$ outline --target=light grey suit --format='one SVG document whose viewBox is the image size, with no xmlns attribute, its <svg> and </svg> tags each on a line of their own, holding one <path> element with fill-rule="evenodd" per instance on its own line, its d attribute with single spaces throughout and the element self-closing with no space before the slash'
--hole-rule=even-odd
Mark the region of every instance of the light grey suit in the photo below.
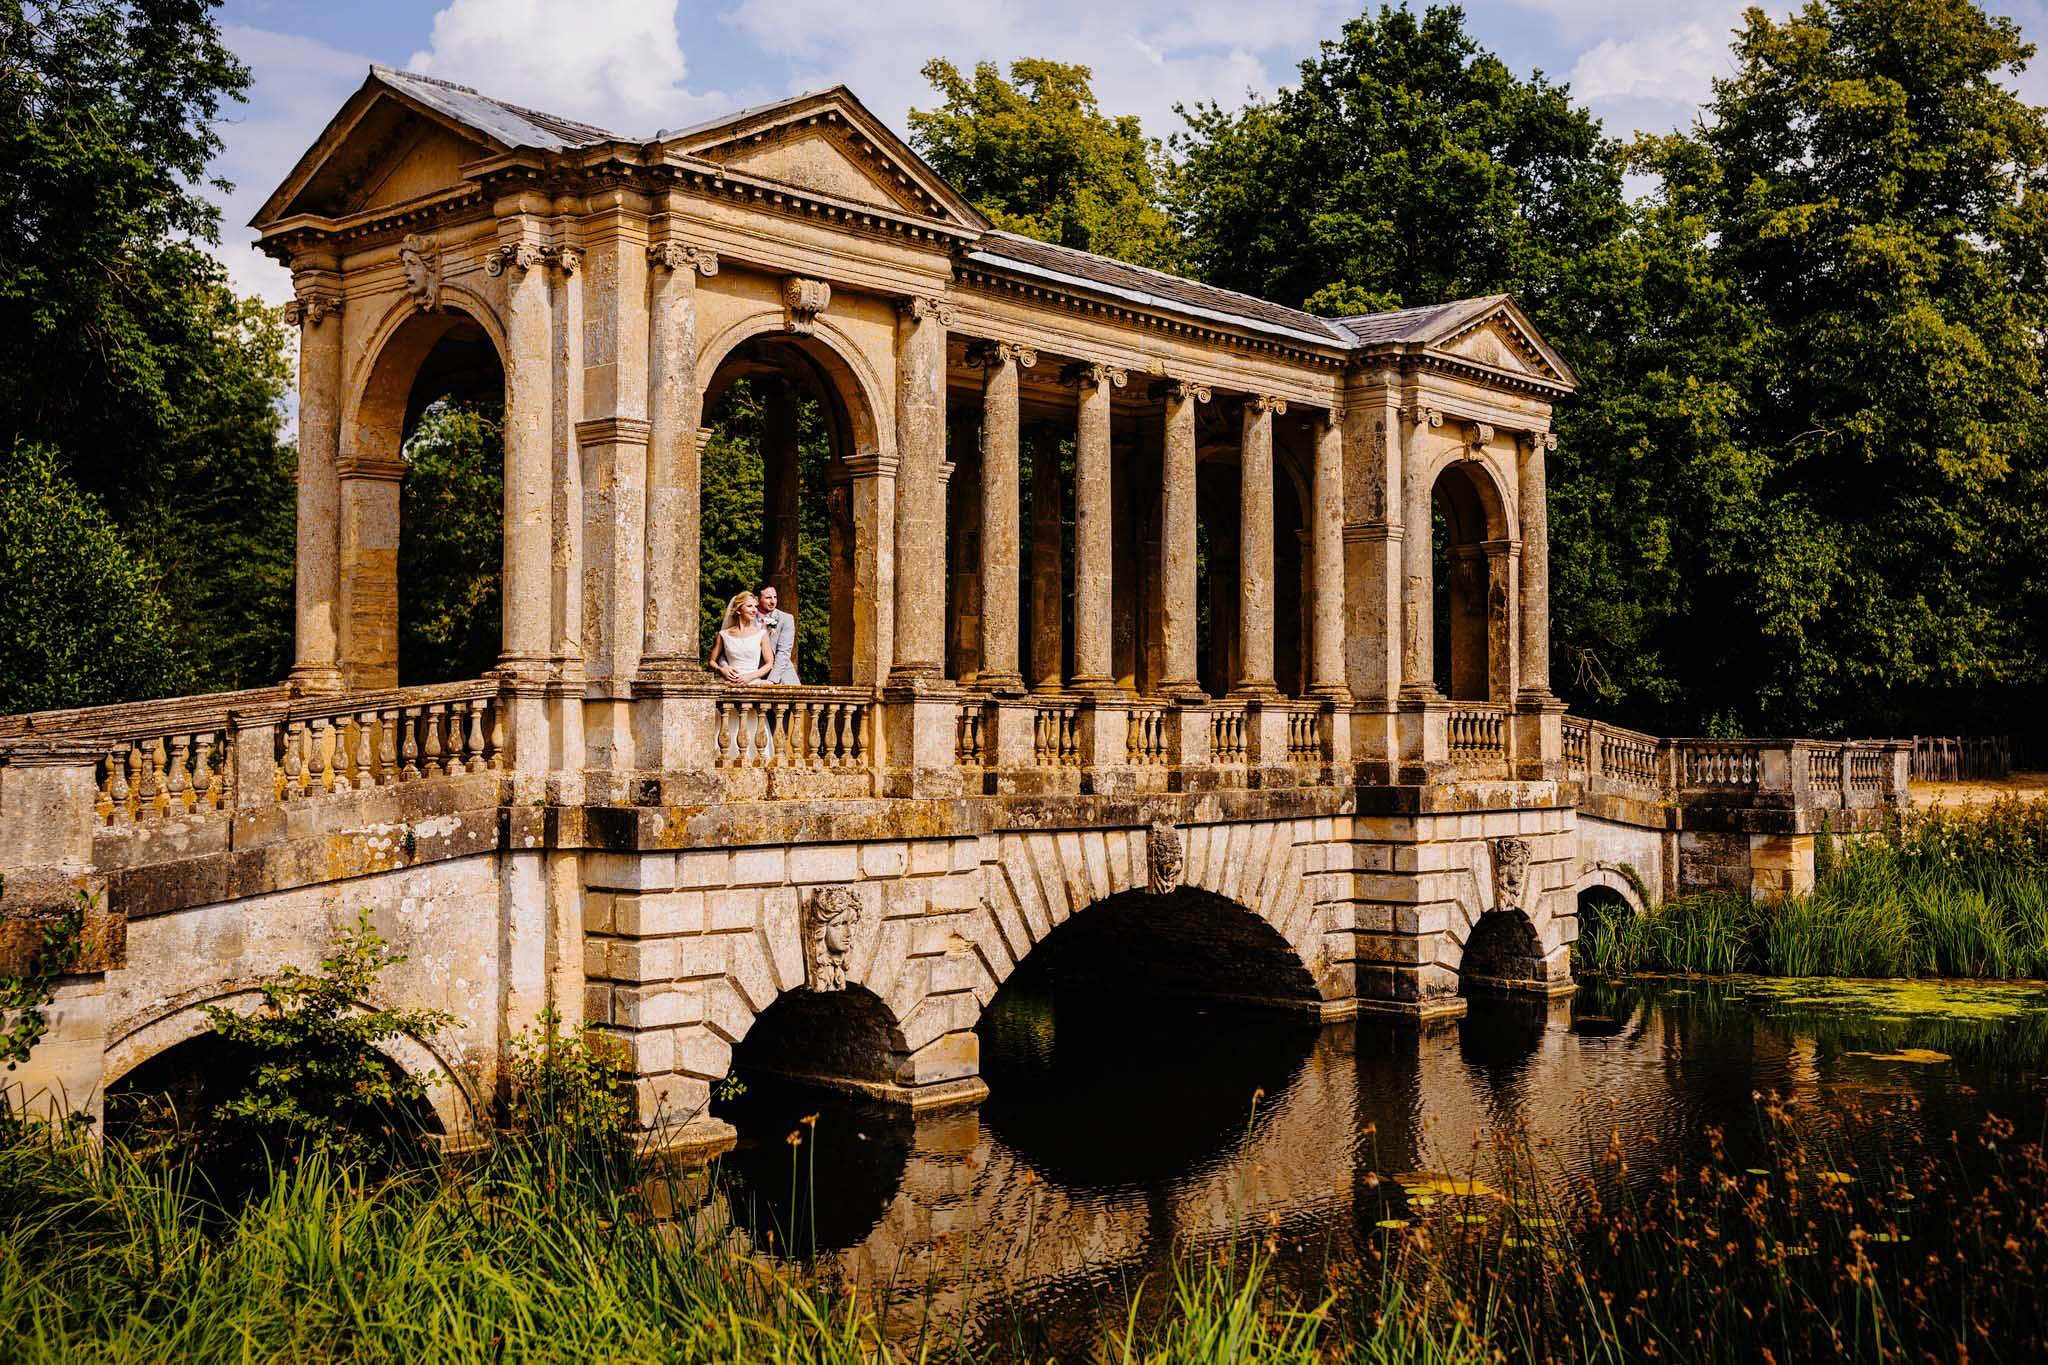
<svg viewBox="0 0 2048 1365">
<path fill-rule="evenodd" d="M 773 665 L 763 681 L 770 684 L 796 685 L 800 683 L 795 660 L 796 646 L 794 618 L 789 614 L 778 610 L 772 613 L 763 613 L 763 620 L 770 643 Z"/>
</svg>

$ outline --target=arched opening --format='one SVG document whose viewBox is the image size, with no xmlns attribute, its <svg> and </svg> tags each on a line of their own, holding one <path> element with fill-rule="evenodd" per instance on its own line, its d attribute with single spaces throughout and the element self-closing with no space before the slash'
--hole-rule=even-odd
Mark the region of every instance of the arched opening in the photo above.
<svg viewBox="0 0 2048 1365">
<path fill-rule="evenodd" d="M 1165 896 L 1137 890 L 1117 894 L 1075 915 L 1041 939 L 998 991 L 978 1023 L 982 1073 L 991 1088 L 980 1115 L 991 1131 L 1050 1177 L 1083 1185 L 1109 1183 L 1159 1184 L 1183 1177 L 1191 1167 L 1237 1150 L 1249 1122 L 1270 1111 L 1301 1072 L 1317 1039 L 1319 998 L 1311 975 L 1282 935 L 1248 909 L 1207 891 L 1185 887 Z"/>
<path fill-rule="evenodd" d="M 1437 688 L 1451 700 L 1507 702 L 1508 694 L 1509 559 L 1504 514 L 1489 481 L 1478 463 L 1465 461 L 1446 466 L 1434 483 L 1432 524 L 1433 666 Z"/>
<path fill-rule="evenodd" d="M 728 600 L 765 582 L 776 586 L 779 610 L 795 619 L 796 680 L 810 684 L 854 682 L 856 521 L 853 500 L 854 424 L 838 383 L 810 344 L 779 335 L 759 335 L 741 342 L 723 358 L 705 390 L 705 443 L 700 473 L 701 513 L 699 630 L 701 657 L 709 661 Z"/>
<path fill-rule="evenodd" d="M 201 1031 L 143 1060 L 106 1086 L 102 1132 L 108 1140 L 162 1160 L 191 1162 L 197 1175 L 219 1200 L 230 1205 L 261 1188 L 266 1170 L 282 1156 L 237 1139 L 237 1125 L 221 1120 L 220 1108 L 243 1091 L 260 1060 L 256 1053 L 211 1031 Z M 445 1128 L 429 1099 L 390 1108 L 374 1117 L 375 1131 L 361 1134 L 393 1159 L 402 1158 L 445 1135 Z M 401 1068 L 387 1056 L 380 1060 L 394 1074 Z"/>
<path fill-rule="evenodd" d="M 859 1084 L 888 1085 L 907 1049 L 886 1004 L 863 987 L 850 985 L 841 991 L 792 990 L 783 994 L 758 1016 L 733 1055 L 734 1090 L 714 1095 L 713 1112 L 735 1125 L 739 1144 L 720 1161 L 731 1209 L 757 1243 L 804 1254 L 854 1247 L 872 1230 L 895 1197 L 914 1137 L 910 1122 L 859 1096 Z"/>
<path fill-rule="evenodd" d="M 1620 923 L 1632 916 L 1633 910 L 1628 900 L 1620 891 L 1602 884 L 1586 886 L 1579 892 L 1577 902 L 1581 936 L 1585 936 L 1595 925 L 1611 925 Z"/>
<path fill-rule="evenodd" d="M 501 652 L 505 373 L 499 348 L 483 325 L 465 313 L 409 315 L 384 341 L 364 389 L 339 462 L 341 534 L 340 597 L 342 666 L 348 686 L 363 688 L 418 684 L 477 677 L 493 666 Z"/>
<path fill-rule="evenodd" d="M 1524 912 L 1495 910 L 1482 915 L 1465 941 L 1460 973 L 1460 994 L 1471 994 L 1476 991 L 1522 989 L 1543 984 L 1542 945 L 1533 924 Z"/>
</svg>

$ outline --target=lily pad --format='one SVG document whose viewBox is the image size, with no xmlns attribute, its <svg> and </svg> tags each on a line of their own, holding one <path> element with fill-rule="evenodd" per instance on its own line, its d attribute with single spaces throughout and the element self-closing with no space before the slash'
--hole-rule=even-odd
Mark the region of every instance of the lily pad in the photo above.
<svg viewBox="0 0 2048 1365">
<path fill-rule="evenodd" d="M 1431 1172 L 1414 1172 L 1395 1176 L 1396 1181 L 1411 1195 L 1430 1194 L 1460 1197 L 1499 1198 L 1499 1192 L 1485 1182 L 1475 1179 L 1462 1179 Z"/>
<path fill-rule="evenodd" d="M 1847 1055 L 1885 1062 L 1896 1062 L 1927 1065 L 1945 1063 L 1951 1060 L 1949 1055 L 1930 1049 L 1918 1047 L 1906 1047 L 1893 1052 L 1886 1053 L 1863 1051 L 1852 1051 Z"/>
<path fill-rule="evenodd" d="M 1376 1226 L 1381 1229 L 1392 1230 L 1410 1227 L 1410 1220 L 1401 1218 L 1389 1217 L 1377 1221 Z"/>
</svg>

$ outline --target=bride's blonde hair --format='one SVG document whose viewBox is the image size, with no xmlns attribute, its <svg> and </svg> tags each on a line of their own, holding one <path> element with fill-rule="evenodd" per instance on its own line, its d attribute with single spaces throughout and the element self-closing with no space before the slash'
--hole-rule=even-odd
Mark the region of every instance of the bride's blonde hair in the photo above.
<svg viewBox="0 0 2048 1365">
<path fill-rule="evenodd" d="M 721 623 L 721 630 L 733 630 L 740 622 L 740 610 L 743 604 L 757 602 L 755 594 L 749 591 L 742 591 L 732 597 L 729 601 Z"/>
</svg>

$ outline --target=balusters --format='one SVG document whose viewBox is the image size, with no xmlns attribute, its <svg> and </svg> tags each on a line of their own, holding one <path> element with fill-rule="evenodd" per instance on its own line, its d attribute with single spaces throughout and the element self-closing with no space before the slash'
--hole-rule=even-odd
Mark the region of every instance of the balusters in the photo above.
<svg viewBox="0 0 2048 1365">
<path fill-rule="evenodd" d="M 112 749 L 108 756 L 110 813 L 113 823 L 126 824 L 134 819 L 130 804 L 131 788 L 129 775 L 130 767 L 130 748 L 125 742 Z"/>
<path fill-rule="evenodd" d="M 488 771 L 490 764 L 486 757 L 483 721 L 483 713 L 486 703 L 483 698 L 475 698 L 466 703 L 467 721 L 467 747 L 470 759 L 470 772 Z"/>
</svg>

